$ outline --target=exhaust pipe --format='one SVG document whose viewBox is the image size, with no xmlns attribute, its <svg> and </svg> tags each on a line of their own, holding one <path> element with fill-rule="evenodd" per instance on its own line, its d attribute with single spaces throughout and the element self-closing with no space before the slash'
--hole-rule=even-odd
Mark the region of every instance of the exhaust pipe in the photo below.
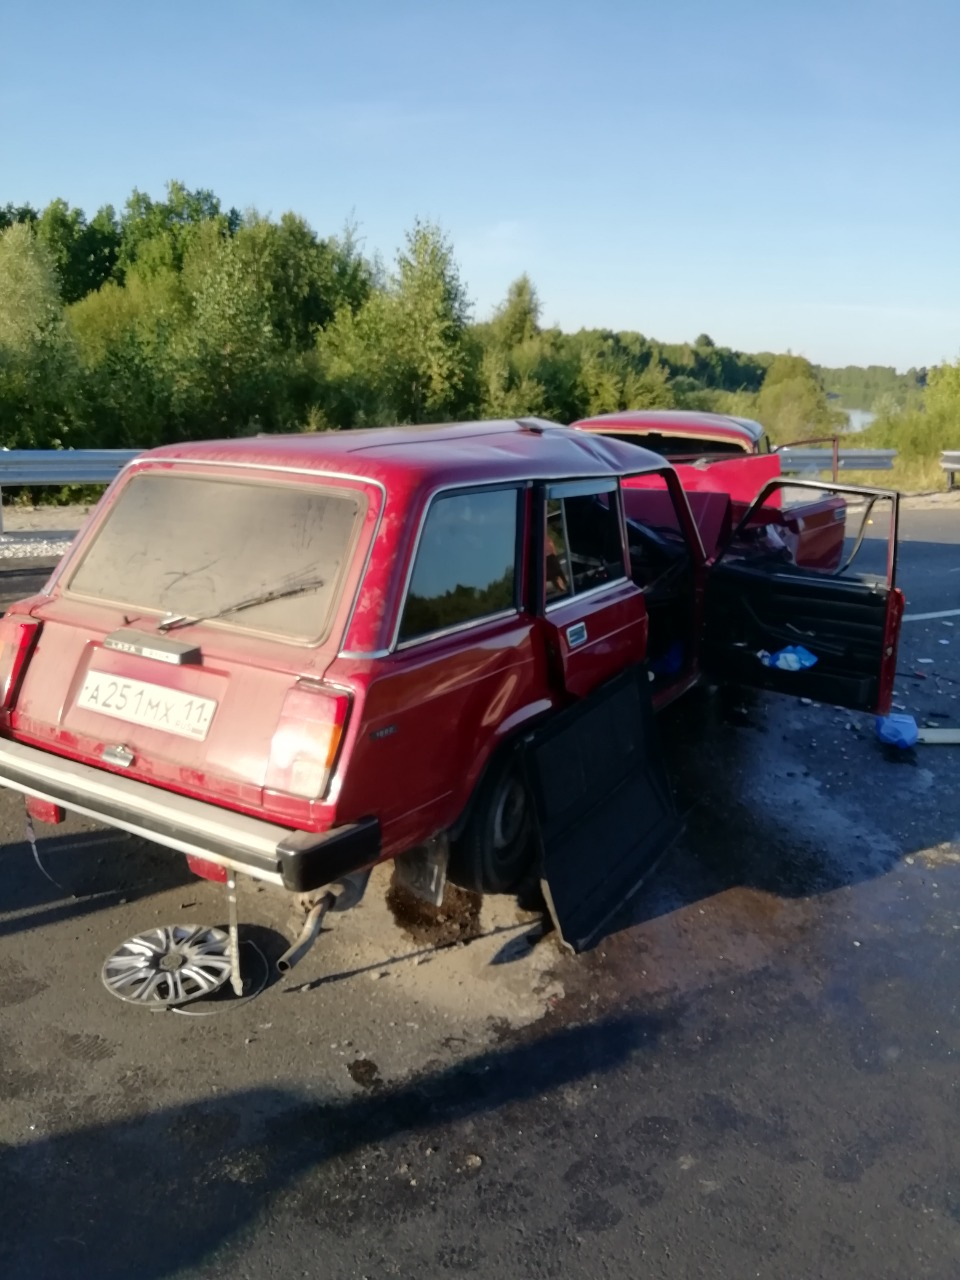
<svg viewBox="0 0 960 1280">
<path fill-rule="evenodd" d="M 309 912 L 299 935 L 293 944 L 276 962 L 277 971 L 282 975 L 286 975 L 303 957 L 314 943 L 320 931 L 324 917 L 337 901 L 337 896 L 331 892 L 326 892 Z"/>
</svg>

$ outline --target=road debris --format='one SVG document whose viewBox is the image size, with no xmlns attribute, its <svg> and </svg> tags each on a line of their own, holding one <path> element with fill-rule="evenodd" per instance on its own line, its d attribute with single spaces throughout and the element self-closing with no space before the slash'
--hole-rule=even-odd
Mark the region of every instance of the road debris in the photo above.
<svg viewBox="0 0 960 1280">
<path fill-rule="evenodd" d="M 960 729 L 939 727 L 924 727 L 918 731 L 917 741 L 923 744 L 932 745 L 960 745 Z"/>
<path fill-rule="evenodd" d="M 802 646 L 798 645 L 790 645 L 772 654 L 763 649 L 757 653 L 757 657 L 764 666 L 794 672 L 810 668 L 818 662 L 818 657 Z"/>
<path fill-rule="evenodd" d="M 917 743 L 919 730 L 917 724 L 913 716 L 901 713 L 893 713 L 885 717 L 878 717 L 876 723 L 876 731 L 878 739 L 881 743 L 903 749 L 909 749 Z"/>
</svg>

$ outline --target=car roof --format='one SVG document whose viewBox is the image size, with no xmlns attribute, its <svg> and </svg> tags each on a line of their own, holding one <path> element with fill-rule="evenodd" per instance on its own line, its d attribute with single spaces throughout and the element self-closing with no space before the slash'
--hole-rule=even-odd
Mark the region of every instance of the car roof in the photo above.
<svg viewBox="0 0 960 1280">
<path fill-rule="evenodd" d="M 386 484 L 403 476 L 407 485 L 428 482 L 433 486 L 519 480 L 635 474 L 666 467 L 663 457 L 640 446 L 579 432 L 539 418 L 519 419 L 262 436 L 194 442 L 161 447 L 139 456 L 136 464 L 180 462 L 326 473 L 363 478 Z"/>
<path fill-rule="evenodd" d="M 582 419 L 572 424 L 574 428 L 594 432 L 608 431 L 671 434 L 675 435 L 738 438 L 755 444 L 766 434 L 762 424 L 750 419 L 722 414 L 682 410 L 651 409 L 647 410 L 629 410 Z"/>
</svg>

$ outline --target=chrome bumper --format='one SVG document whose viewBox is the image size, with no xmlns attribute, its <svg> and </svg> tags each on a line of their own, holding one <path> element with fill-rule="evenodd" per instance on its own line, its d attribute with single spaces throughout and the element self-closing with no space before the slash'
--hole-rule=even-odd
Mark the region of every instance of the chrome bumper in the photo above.
<svg viewBox="0 0 960 1280">
<path fill-rule="evenodd" d="M 307 892 L 332 882 L 349 872 L 368 867 L 378 859 L 380 851 L 380 822 L 372 818 L 317 833 L 296 831 L 86 765 L 7 739 L 0 741 L 0 786 L 54 803 L 66 809 L 180 852 L 190 854 L 297 892 Z"/>
</svg>

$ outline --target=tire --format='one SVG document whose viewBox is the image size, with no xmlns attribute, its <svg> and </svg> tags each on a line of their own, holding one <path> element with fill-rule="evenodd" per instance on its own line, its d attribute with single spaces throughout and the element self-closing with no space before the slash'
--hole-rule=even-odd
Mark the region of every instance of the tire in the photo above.
<svg viewBox="0 0 960 1280">
<path fill-rule="evenodd" d="M 529 791 L 516 764 L 509 760 L 494 768 L 480 785 L 473 812 L 461 837 L 451 854 L 448 877 L 461 888 L 485 894 L 506 894 L 517 890 L 527 878 L 533 862 L 533 819 Z"/>
</svg>

